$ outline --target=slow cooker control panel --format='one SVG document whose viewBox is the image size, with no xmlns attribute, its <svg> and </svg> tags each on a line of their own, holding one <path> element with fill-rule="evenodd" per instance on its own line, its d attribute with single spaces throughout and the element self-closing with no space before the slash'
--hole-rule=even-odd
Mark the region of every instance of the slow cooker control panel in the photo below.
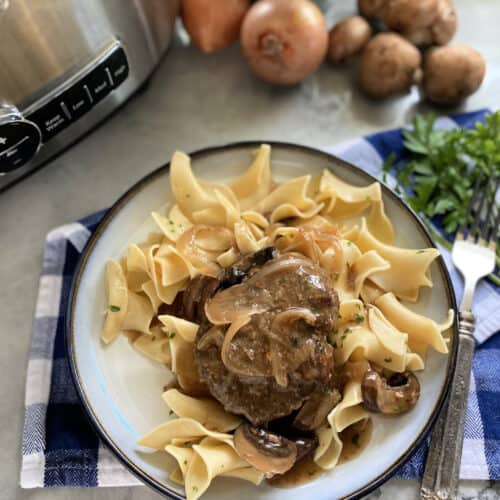
<svg viewBox="0 0 500 500">
<path fill-rule="evenodd" d="M 0 174 L 4 174 L 16 169 L 28 162 L 37 152 L 41 144 L 41 134 L 37 125 L 25 119 L 14 106 L 0 105 Z"/>
<path fill-rule="evenodd" d="M 24 112 L 25 117 L 11 106 L 0 107 L 0 174 L 4 174 L 25 164 L 36 154 L 41 144 L 45 143 L 83 116 L 124 82 L 129 74 L 129 67 L 125 51 L 117 40 L 98 57 L 69 80 L 65 82 L 47 96 L 32 105 Z M 2 119 L 2 112 L 4 108 L 9 110 Z"/>
</svg>

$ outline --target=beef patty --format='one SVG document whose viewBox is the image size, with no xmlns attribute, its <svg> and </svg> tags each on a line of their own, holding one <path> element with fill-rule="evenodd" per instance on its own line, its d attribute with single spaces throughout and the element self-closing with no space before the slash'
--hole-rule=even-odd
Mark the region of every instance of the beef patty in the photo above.
<svg viewBox="0 0 500 500">
<path fill-rule="evenodd" d="M 333 350 L 327 341 L 327 335 L 335 329 L 338 313 L 338 297 L 327 274 L 311 260 L 299 254 L 286 254 L 279 256 L 273 252 L 274 257 L 261 265 L 255 264 L 248 271 L 242 282 L 220 290 L 205 303 L 205 312 L 208 318 L 199 329 L 195 346 L 195 358 L 200 380 L 206 384 L 211 394 L 230 412 L 243 415 L 256 426 L 289 414 L 300 407 L 312 392 L 331 384 L 333 371 Z"/>
</svg>

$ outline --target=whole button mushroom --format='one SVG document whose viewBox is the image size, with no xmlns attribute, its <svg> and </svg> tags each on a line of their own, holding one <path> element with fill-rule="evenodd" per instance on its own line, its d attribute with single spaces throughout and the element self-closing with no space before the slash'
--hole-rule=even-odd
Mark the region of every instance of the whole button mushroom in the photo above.
<svg viewBox="0 0 500 500">
<path fill-rule="evenodd" d="M 375 412 L 380 412 L 384 414 L 399 414 L 404 413 L 412 409 L 416 404 L 419 398 L 420 392 L 420 385 L 415 375 L 410 372 L 396 373 L 387 379 L 373 369 L 366 371 L 362 384 L 363 405 L 368 411 Z"/>
<path fill-rule="evenodd" d="M 370 25 L 365 19 L 360 16 L 352 16 L 343 19 L 336 24 L 330 32 L 329 41 L 329 47 L 328 56 L 331 62 L 335 64 L 339 63 L 361 51 L 368 42 L 372 35 L 372 29 Z"/>
<path fill-rule="evenodd" d="M 382 98 L 408 90 L 416 78 L 421 62 L 421 55 L 417 48 L 401 36 L 394 33 L 380 33 L 371 39 L 365 47 L 362 55 L 359 73 L 359 82 L 362 89 L 369 95 L 376 98 Z"/>
<path fill-rule="evenodd" d="M 424 57 L 422 86 L 425 96 L 434 103 L 448 105 L 455 104 L 477 91 L 483 81 L 486 69 L 484 60 L 480 53 L 470 47 L 461 45 L 432 48 L 427 51 Z"/>
<path fill-rule="evenodd" d="M 381 15 L 382 20 L 388 29 L 396 31 L 416 45 L 427 45 L 434 44 L 443 45 L 449 42 L 456 30 L 456 15 L 452 0 L 388 0 L 385 5 Z"/>
</svg>

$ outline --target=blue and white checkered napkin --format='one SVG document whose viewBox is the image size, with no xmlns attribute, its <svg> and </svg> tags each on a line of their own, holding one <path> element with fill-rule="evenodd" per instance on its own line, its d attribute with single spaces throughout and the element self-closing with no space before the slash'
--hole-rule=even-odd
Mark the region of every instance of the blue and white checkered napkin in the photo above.
<svg viewBox="0 0 500 500">
<path fill-rule="evenodd" d="M 55 229 L 47 236 L 44 259 L 33 329 L 33 338 L 26 383 L 26 408 L 22 449 L 21 486 L 25 488 L 64 486 L 119 486 L 141 484 L 111 454 L 100 442 L 87 420 L 72 383 L 64 343 L 64 318 L 71 279 L 83 248 L 105 212 L 98 212 L 81 221 Z M 500 290 L 483 281 L 478 288 L 474 308 L 478 319 L 476 336 L 479 346 L 475 355 L 468 405 L 461 477 L 469 479 L 500 479 L 500 360 L 500 336 L 493 337 L 500 329 Z M 403 155 L 401 130 L 394 130 L 375 134 L 328 150 L 360 166 L 373 175 L 379 175 L 384 158 L 392 151 Z M 398 472 L 399 477 L 421 477 L 426 450 L 425 443 Z M 470 126 L 484 118 L 484 111 L 439 120 L 439 126 L 448 127 L 455 125 Z M 451 264 L 449 254 L 441 248 L 449 267 L 457 295 L 461 297 L 463 283 Z"/>
</svg>

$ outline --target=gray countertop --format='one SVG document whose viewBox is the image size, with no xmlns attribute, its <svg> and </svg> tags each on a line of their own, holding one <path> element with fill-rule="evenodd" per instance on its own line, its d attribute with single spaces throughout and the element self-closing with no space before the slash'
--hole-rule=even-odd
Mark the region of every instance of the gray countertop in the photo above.
<svg viewBox="0 0 500 500">
<path fill-rule="evenodd" d="M 348 71 L 335 69 L 326 65 L 300 86 L 287 89 L 272 88 L 251 76 L 240 56 L 238 46 L 208 57 L 176 41 L 156 72 L 147 88 L 98 129 L 47 166 L 0 195 L 0 280 L 3 289 L 0 310 L 4 347 L 0 351 L 0 370 L 3 376 L 0 386 L 0 438 L 3 454 L 0 470 L 0 499 L 65 499 L 69 500 L 152 499 L 159 496 L 145 487 L 126 488 L 26 490 L 19 489 L 20 447 L 24 409 L 23 405 L 26 367 L 31 340 L 31 327 L 45 235 L 51 228 L 80 218 L 98 209 L 109 206 L 116 198 L 141 177 L 167 161 L 175 148 L 189 151 L 210 145 L 246 139 L 284 140 L 316 146 L 325 146 L 377 130 L 399 126 L 411 119 L 415 112 L 426 108 L 418 103 L 418 92 L 382 104 L 369 101 L 354 88 Z M 456 0 L 459 18 L 459 31 L 454 41 L 470 44 L 480 50 L 488 61 L 487 77 L 480 91 L 460 109 L 500 108 L 500 38 L 498 27 L 500 4 L 498 0 Z M 417 481 L 392 480 L 368 498 L 412 499 L 418 497 Z M 460 498 L 500 499 L 500 482 L 462 482 Z"/>
</svg>

